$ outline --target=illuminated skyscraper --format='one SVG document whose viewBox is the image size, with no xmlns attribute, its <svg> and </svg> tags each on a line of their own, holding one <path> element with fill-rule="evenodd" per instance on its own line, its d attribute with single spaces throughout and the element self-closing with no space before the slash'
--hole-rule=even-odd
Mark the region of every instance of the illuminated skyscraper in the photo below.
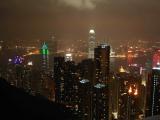
<svg viewBox="0 0 160 120">
<path fill-rule="evenodd" d="M 79 88 L 78 86 L 79 92 L 79 102 L 80 100 L 79 104 L 79 108 L 81 117 L 82 120 L 92 120 L 92 98 L 91 89 L 91 85 L 89 81 L 90 80 L 84 79 L 82 79 L 79 83 Z"/>
<path fill-rule="evenodd" d="M 42 70 L 47 71 L 49 68 L 49 50 L 47 45 L 44 41 L 42 48 L 41 48 L 42 62 Z"/>
<path fill-rule="evenodd" d="M 96 48 L 95 47 L 94 57 L 95 61 L 96 73 L 96 78 L 95 83 L 101 83 L 108 84 L 109 76 L 109 70 L 110 66 L 109 68 L 110 62 L 110 46 L 106 44 L 101 44 L 101 45 Z"/>
<path fill-rule="evenodd" d="M 88 58 L 90 59 L 94 59 L 94 50 L 96 43 L 95 36 L 95 32 L 92 28 L 89 32 L 89 36 L 88 47 Z"/>
<path fill-rule="evenodd" d="M 114 119 L 123 120 L 134 120 L 138 119 L 139 115 L 143 114 L 142 113 L 140 108 L 141 108 L 139 101 L 139 97 L 141 96 L 139 89 L 139 78 L 137 76 L 130 74 L 132 73 L 123 72 L 125 71 L 120 71 L 120 72 L 114 75 L 114 77 L 112 77 L 112 87 L 111 91 L 112 95 L 112 102 L 115 102 L 110 104 L 114 105 L 113 106 L 112 111 L 113 117 Z"/>
<path fill-rule="evenodd" d="M 142 110 L 144 117 L 145 115 L 145 111 L 146 99 L 143 98 L 146 98 L 147 94 L 147 84 L 149 79 L 149 75 L 150 73 L 147 69 L 143 68 L 141 71 L 141 83 L 139 92 L 140 96 L 139 95 L 140 109 Z"/>
<path fill-rule="evenodd" d="M 79 64 L 81 80 L 79 82 L 79 89 L 78 87 L 79 93 L 79 100 L 80 98 L 79 106 L 81 117 L 81 119 L 86 120 L 93 120 L 93 103 L 92 105 L 93 101 L 93 83 L 95 75 L 95 69 L 94 60 L 90 59 L 85 59 L 87 60 L 84 60 Z"/>
<path fill-rule="evenodd" d="M 149 86 L 147 87 L 148 89 L 146 90 L 150 92 L 147 94 L 147 102 L 146 113 L 146 117 L 151 116 L 160 115 L 160 94 L 159 96 L 160 92 L 160 65 L 158 61 L 157 66 L 153 67 L 152 69 L 152 73 L 151 78 L 148 84 L 147 85 Z"/>
<path fill-rule="evenodd" d="M 24 74 L 23 76 L 24 72 L 23 74 L 24 70 L 24 68 L 22 62 L 23 64 L 23 58 L 21 56 L 18 56 L 14 57 L 13 61 L 12 61 L 14 65 L 15 75 L 16 80 L 15 78 L 16 81 L 14 82 L 17 84 L 14 84 L 18 87 L 22 87 L 22 85 Z"/>
<path fill-rule="evenodd" d="M 99 84 L 94 85 L 93 92 L 93 120 L 109 120 L 109 93 L 108 86 L 102 83 L 97 83 Z"/>
<path fill-rule="evenodd" d="M 93 115 L 95 120 L 108 120 L 109 118 L 109 93 L 110 95 L 109 88 L 109 66 L 110 50 L 110 46 L 106 45 L 107 44 L 103 44 L 94 49 L 95 50 L 94 53 L 95 66 L 96 72 L 96 77 L 93 83 L 94 84 L 93 97 Z"/>
</svg>

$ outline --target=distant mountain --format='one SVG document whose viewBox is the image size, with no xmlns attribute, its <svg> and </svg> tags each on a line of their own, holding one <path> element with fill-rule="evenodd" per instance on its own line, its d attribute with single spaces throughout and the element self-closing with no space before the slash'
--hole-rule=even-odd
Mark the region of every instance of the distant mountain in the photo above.
<svg viewBox="0 0 160 120">
<path fill-rule="evenodd" d="M 22 90 L 8 84 L 4 79 L 0 78 L 0 118 L 1 120 L 5 120 L 11 118 L 13 119 L 11 120 L 35 120 L 39 119 L 48 120 L 74 120 L 74 119 L 70 111 L 62 105 L 51 102 L 44 98 L 32 96 L 26 93 Z"/>
</svg>

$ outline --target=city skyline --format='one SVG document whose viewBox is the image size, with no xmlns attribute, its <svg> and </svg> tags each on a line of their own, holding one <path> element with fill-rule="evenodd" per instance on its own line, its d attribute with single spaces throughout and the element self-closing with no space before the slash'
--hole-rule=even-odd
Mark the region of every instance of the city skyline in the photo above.
<svg viewBox="0 0 160 120">
<path fill-rule="evenodd" d="M 70 120 L 148 120 L 151 116 L 155 120 L 159 120 L 160 110 L 160 29 L 160 2 L 157 0 L 27 0 L 6 0 L 0 2 L 0 12 L 1 14 L 0 25 L 0 94 L 1 98 L 0 104 L 8 107 L 3 112 L 22 119 L 32 116 L 43 117 L 48 120 L 50 112 L 54 119 L 62 120 L 66 113 Z M 60 111 L 54 111 L 54 108 L 60 109 Z M 63 113 L 60 116 L 57 112 Z M 43 105 L 35 104 L 36 102 Z"/>
<path fill-rule="evenodd" d="M 111 49 L 111 47 L 105 40 L 100 42 L 95 41 L 96 33 L 94 29 L 90 29 L 88 37 L 88 45 L 84 44 L 81 40 L 77 50 L 69 49 L 66 51 L 59 51 L 56 46 L 57 42 L 52 35 L 48 41 L 40 41 L 43 43 L 38 47 L 24 46 L 20 44 L 17 46 L 7 46 L 7 44 L 1 44 L 0 58 L 0 77 L 4 78 L 11 85 L 22 89 L 29 94 L 33 96 L 40 96 L 57 104 L 62 104 L 71 111 L 78 120 L 90 120 L 94 119 L 98 120 L 102 119 L 107 120 L 123 120 L 127 118 L 126 120 L 132 120 L 141 119 L 156 115 L 159 115 L 159 97 L 156 97 L 156 94 L 159 94 L 159 84 L 155 84 L 159 82 L 159 66 L 160 56 L 159 45 L 154 42 L 151 44 L 145 41 L 140 41 L 132 46 L 126 43 L 114 48 L 114 53 Z M 80 48 L 86 48 L 86 51 L 76 52 Z M 155 75 L 153 69 L 157 70 Z M 155 110 L 155 114 L 149 115 L 154 112 Z M 155 81 L 152 82 L 152 77 Z"/>
</svg>

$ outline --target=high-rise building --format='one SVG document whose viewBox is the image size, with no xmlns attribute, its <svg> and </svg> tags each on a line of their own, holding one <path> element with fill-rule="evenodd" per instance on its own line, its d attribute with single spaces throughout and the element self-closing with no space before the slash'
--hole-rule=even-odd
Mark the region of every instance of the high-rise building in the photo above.
<svg viewBox="0 0 160 120">
<path fill-rule="evenodd" d="M 80 118 L 84 120 L 93 120 L 93 83 L 95 75 L 95 67 L 94 60 L 90 59 L 85 59 L 87 60 L 84 60 L 78 65 L 79 69 L 80 78 L 78 90 L 79 96 L 79 102 L 80 100 L 79 104 Z"/>
<path fill-rule="evenodd" d="M 141 83 L 139 93 L 140 91 L 139 95 L 140 93 L 139 100 L 140 104 L 140 108 L 143 113 L 142 113 L 144 117 L 145 115 L 145 108 L 146 104 L 147 90 L 147 85 L 149 78 L 150 71 L 149 73 L 148 69 L 144 68 L 141 70 Z"/>
<path fill-rule="evenodd" d="M 93 120 L 109 120 L 109 89 L 108 89 L 109 87 L 103 83 L 96 83 L 98 84 L 94 85 L 93 90 L 93 101 L 92 106 L 93 104 L 92 108 L 93 106 Z"/>
<path fill-rule="evenodd" d="M 44 42 L 41 49 L 42 61 L 42 69 L 43 71 L 47 71 L 49 68 L 49 52 L 48 45 Z"/>
<path fill-rule="evenodd" d="M 110 79 L 111 79 L 111 83 L 110 88 L 111 88 L 110 91 L 110 102 L 111 106 L 110 104 L 111 114 L 110 112 L 112 120 L 117 120 L 118 118 L 118 108 L 119 102 L 118 104 L 119 98 L 119 80 L 116 79 L 116 75 L 112 73 Z"/>
<path fill-rule="evenodd" d="M 31 61 L 29 62 L 28 63 L 25 67 L 24 74 L 23 84 L 23 88 L 28 92 L 32 91 L 31 90 L 31 83 L 33 78 L 32 77 L 33 61 L 32 63 Z"/>
<path fill-rule="evenodd" d="M 158 50 L 158 52 L 157 50 L 153 56 L 152 67 L 152 71 L 150 75 L 146 85 L 147 85 L 147 89 L 146 104 L 146 110 L 145 117 L 151 116 L 160 115 L 160 95 L 159 97 L 160 91 L 160 50 Z"/>
<path fill-rule="evenodd" d="M 136 75 L 136 77 L 129 73 L 123 72 L 118 72 L 115 76 L 114 81 L 117 82 L 116 87 L 118 87 L 118 89 L 117 88 L 113 88 L 111 89 L 116 89 L 116 91 L 113 91 L 112 92 L 112 99 L 116 99 L 118 97 L 117 104 L 113 104 L 113 112 L 116 112 L 118 118 L 115 119 L 122 120 L 133 120 L 138 119 L 139 115 L 141 115 L 141 111 L 140 107 L 138 100 L 139 100 L 139 96 L 141 96 L 139 92 L 139 86 L 138 79 L 139 79 Z M 117 92 L 117 89 L 119 91 Z M 116 102 L 114 100 L 112 101 Z M 114 114 L 113 115 L 115 118 Z M 114 109 L 115 108 L 117 109 Z M 114 111 L 115 110 L 117 111 Z"/>
<path fill-rule="evenodd" d="M 65 85 L 64 80 L 64 71 L 65 73 L 64 69 L 65 65 L 64 67 L 65 61 L 64 57 L 55 57 L 54 60 L 54 72 L 55 86 L 55 102 L 58 103 L 63 103 L 65 100 L 65 88 L 64 83 Z"/>
<path fill-rule="evenodd" d="M 54 68 L 55 90 L 55 102 L 57 103 L 61 103 L 65 105 L 70 109 L 75 116 L 79 116 L 79 100 L 78 89 L 79 75 L 77 73 L 77 67 L 73 61 L 66 61 L 65 63 L 65 58 L 63 57 L 55 57 L 54 60 Z"/>
<path fill-rule="evenodd" d="M 22 62 L 23 64 L 23 58 L 19 56 L 16 56 L 13 60 L 14 68 L 15 72 L 15 76 L 16 80 L 15 78 L 16 82 L 16 86 L 20 88 L 22 88 L 22 84 L 24 75 L 24 68 Z"/>
<path fill-rule="evenodd" d="M 80 118 L 83 120 L 92 120 L 93 116 L 92 115 L 92 93 L 91 91 L 92 87 L 90 81 L 87 79 L 83 79 L 79 81 L 78 90 L 79 88 L 78 92 L 79 90 L 78 94 L 79 92 L 79 102 L 80 100 L 79 104 Z"/>
<path fill-rule="evenodd" d="M 94 60 L 90 59 L 86 59 L 84 60 L 80 63 L 79 64 L 78 66 L 80 70 L 80 74 L 83 79 L 85 79 L 89 80 L 89 81 L 92 85 L 93 87 L 93 82 L 95 79 L 95 64 Z"/>
<path fill-rule="evenodd" d="M 92 28 L 89 32 L 89 36 L 88 45 L 88 58 L 90 59 L 94 59 L 94 49 L 96 45 L 95 32 Z"/>
<path fill-rule="evenodd" d="M 146 110 L 146 117 L 151 116 L 160 115 L 160 95 L 159 97 L 160 91 L 160 66 L 158 63 L 157 66 L 152 68 L 152 73 L 151 78 L 148 83 L 147 86 L 147 91 L 148 91 L 147 95 L 147 99 L 146 103 L 147 101 Z"/>
<path fill-rule="evenodd" d="M 109 118 L 109 93 L 110 95 L 109 88 L 109 72 L 110 50 L 110 46 L 109 46 L 105 44 L 101 44 L 103 45 L 99 45 L 97 48 L 93 49 L 96 51 L 94 51 L 95 69 L 96 70 L 95 74 L 96 74 L 93 84 L 94 84 L 93 91 L 93 115 L 95 120 L 99 120 L 103 119 L 104 120 L 108 120 Z"/>
<path fill-rule="evenodd" d="M 76 67 L 75 63 L 72 61 L 68 61 L 66 62 L 65 62 L 64 77 L 64 83 L 65 99 L 65 104 L 72 106 L 73 110 L 74 108 L 74 107 L 78 97 L 77 85 L 78 81 L 78 76 L 76 70 L 77 70 Z"/>
<path fill-rule="evenodd" d="M 96 76 L 94 83 L 96 84 L 97 83 L 101 83 L 108 84 L 109 82 L 109 74 L 110 66 L 109 68 L 110 62 L 110 46 L 106 44 L 103 44 L 99 45 L 96 49 L 95 47 L 94 58 L 95 62 Z"/>
</svg>

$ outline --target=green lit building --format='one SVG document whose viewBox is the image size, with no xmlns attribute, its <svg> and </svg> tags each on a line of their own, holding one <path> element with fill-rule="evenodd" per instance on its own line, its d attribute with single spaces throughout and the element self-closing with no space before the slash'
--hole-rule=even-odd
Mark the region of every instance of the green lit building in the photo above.
<svg viewBox="0 0 160 120">
<path fill-rule="evenodd" d="M 47 71 L 49 68 L 49 50 L 48 45 L 44 42 L 40 51 L 40 52 L 42 56 L 42 69 L 43 71 Z"/>
</svg>

